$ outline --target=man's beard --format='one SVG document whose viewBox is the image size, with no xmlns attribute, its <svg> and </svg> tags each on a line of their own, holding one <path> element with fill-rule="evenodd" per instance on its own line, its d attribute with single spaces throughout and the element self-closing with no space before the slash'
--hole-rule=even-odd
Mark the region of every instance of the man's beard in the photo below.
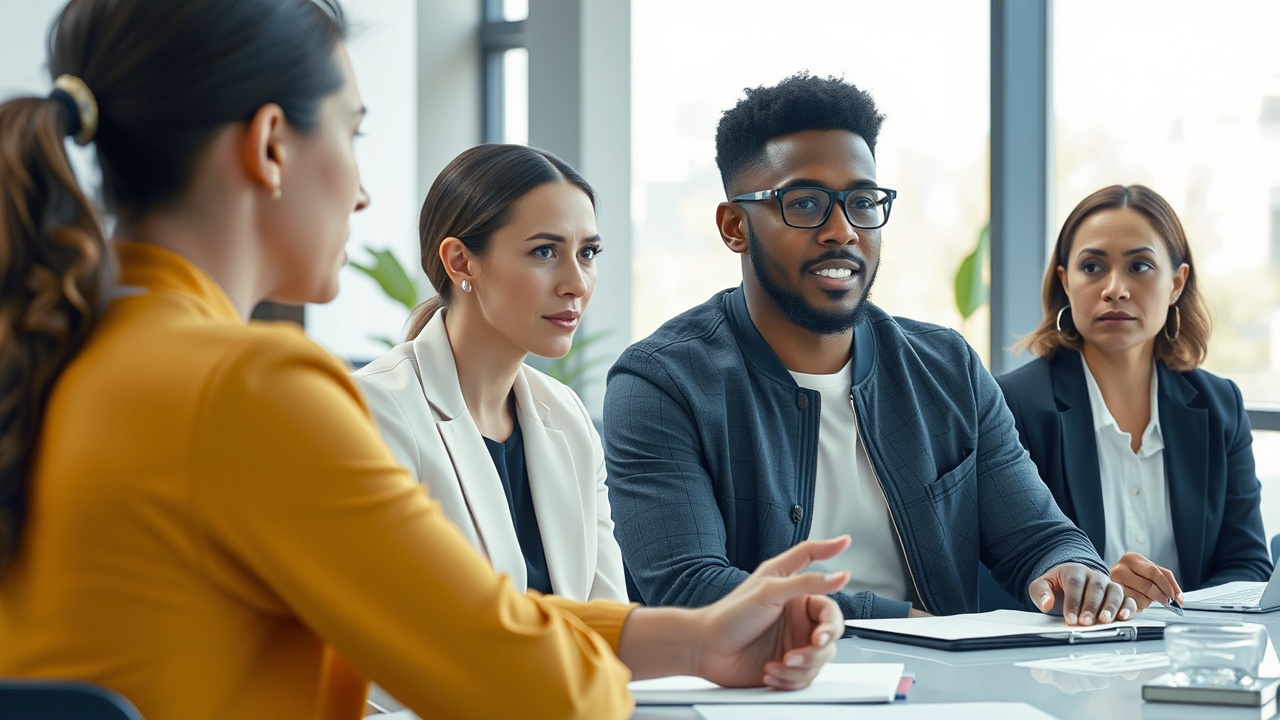
<svg viewBox="0 0 1280 720">
<path fill-rule="evenodd" d="M 772 280 L 771 271 L 785 277 L 785 271 L 766 253 L 748 219 L 747 223 L 748 253 L 758 283 L 791 323 L 803 329 L 817 334 L 828 335 L 840 334 L 856 327 L 866 318 L 868 305 L 867 301 L 878 270 L 878 264 L 873 272 L 855 307 L 849 311 L 827 312 L 813 308 L 799 294 L 783 288 Z M 851 254 L 835 251 L 817 259 L 817 262 L 833 259 L 852 259 Z M 827 295 L 834 300 L 839 300 L 852 291 L 846 290 L 826 291 Z M 861 272 L 867 271 L 864 263 Z"/>
</svg>

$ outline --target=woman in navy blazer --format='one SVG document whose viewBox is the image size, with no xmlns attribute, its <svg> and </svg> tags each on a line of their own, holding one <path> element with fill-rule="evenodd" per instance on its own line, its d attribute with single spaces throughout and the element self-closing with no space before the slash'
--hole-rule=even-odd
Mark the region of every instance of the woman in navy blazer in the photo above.
<svg viewBox="0 0 1280 720">
<path fill-rule="evenodd" d="M 1252 453 L 1252 434 L 1236 384 L 1198 368 L 1206 353 L 1211 324 L 1198 286 L 1187 238 L 1175 213 L 1163 198 L 1144 186 L 1111 186 L 1091 194 L 1072 211 L 1059 234 L 1043 284 L 1044 320 L 1024 342 L 1039 358 L 997 379 L 1016 421 L 1020 437 L 1062 510 L 1090 537 L 1100 555 L 1113 564 L 1112 576 L 1142 608 L 1154 601 L 1181 600 L 1181 592 L 1238 580 L 1265 581 L 1272 571 L 1259 507 L 1260 489 Z M 1150 550 L 1163 564 L 1153 562 L 1143 550 Z"/>
</svg>

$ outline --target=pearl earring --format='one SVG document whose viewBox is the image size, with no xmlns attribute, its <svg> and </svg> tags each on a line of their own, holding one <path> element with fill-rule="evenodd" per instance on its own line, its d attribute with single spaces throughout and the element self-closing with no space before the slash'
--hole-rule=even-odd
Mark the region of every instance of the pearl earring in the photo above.
<svg viewBox="0 0 1280 720">
<path fill-rule="evenodd" d="M 463 279 L 460 284 L 461 289 L 465 292 L 470 292 L 472 288 L 471 284 L 468 279 Z"/>
</svg>

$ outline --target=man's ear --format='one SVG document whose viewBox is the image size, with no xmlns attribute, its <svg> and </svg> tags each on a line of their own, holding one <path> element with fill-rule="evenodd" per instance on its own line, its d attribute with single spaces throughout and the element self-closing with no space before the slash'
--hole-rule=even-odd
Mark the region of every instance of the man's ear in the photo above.
<svg viewBox="0 0 1280 720">
<path fill-rule="evenodd" d="M 282 108 L 274 103 L 268 103 L 259 108 L 252 117 L 240 142 L 240 156 L 242 165 L 248 176 L 270 194 L 283 190 L 284 168 L 286 157 L 284 138 L 286 119 Z"/>
<path fill-rule="evenodd" d="M 748 221 L 745 214 L 745 210 L 740 204 L 726 201 L 719 204 L 716 210 L 716 222 L 722 241 L 733 253 L 742 254 L 748 252 L 747 225 Z"/>
</svg>

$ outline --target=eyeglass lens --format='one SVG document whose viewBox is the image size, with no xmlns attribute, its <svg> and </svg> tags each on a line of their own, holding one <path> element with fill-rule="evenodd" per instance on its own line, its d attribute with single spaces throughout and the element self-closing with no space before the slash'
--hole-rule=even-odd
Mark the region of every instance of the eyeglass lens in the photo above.
<svg viewBox="0 0 1280 720">
<path fill-rule="evenodd" d="M 798 227 L 816 227 L 822 224 L 827 217 L 827 213 L 836 193 L 818 188 L 789 188 L 779 194 L 785 222 Z M 846 197 L 845 208 L 847 218 L 854 227 L 873 228 L 883 225 L 886 221 L 888 195 L 881 190 L 868 188 L 851 190 Z"/>
</svg>

